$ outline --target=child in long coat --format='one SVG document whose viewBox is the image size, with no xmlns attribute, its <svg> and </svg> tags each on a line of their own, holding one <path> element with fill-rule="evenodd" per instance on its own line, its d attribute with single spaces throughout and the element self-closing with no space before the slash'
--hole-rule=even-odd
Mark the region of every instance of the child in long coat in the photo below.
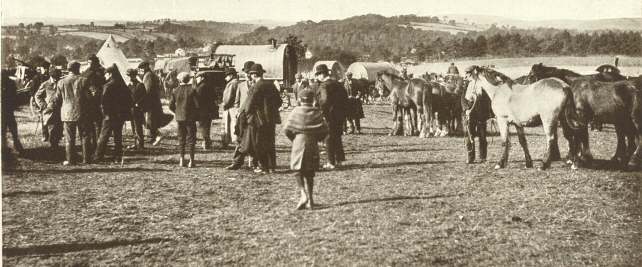
<svg viewBox="0 0 642 267">
<path fill-rule="evenodd" d="M 312 90 L 306 89 L 299 92 L 298 98 L 301 105 L 294 108 L 288 117 L 284 130 L 285 134 L 292 142 L 292 147 L 290 163 L 290 168 L 296 171 L 297 183 L 301 193 L 301 197 L 296 209 L 313 208 L 313 191 L 315 171 L 319 169 L 319 153 L 318 142 L 322 141 L 328 133 L 328 127 L 323 117 L 322 110 L 313 106 L 314 98 L 315 94 Z"/>
</svg>

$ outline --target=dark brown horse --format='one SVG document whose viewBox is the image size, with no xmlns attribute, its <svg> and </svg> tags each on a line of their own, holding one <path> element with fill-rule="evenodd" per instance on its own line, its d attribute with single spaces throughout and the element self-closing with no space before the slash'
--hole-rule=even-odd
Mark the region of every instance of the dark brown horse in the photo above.
<svg viewBox="0 0 642 267">
<path fill-rule="evenodd" d="M 444 78 L 444 83 L 439 86 L 433 86 L 433 109 L 436 114 L 436 121 L 438 125 L 435 131 L 435 136 L 446 136 L 455 133 L 461 133 L 462 129 L 462 109 L 460 103 L 461 97 L 466 90 L 467 82 L 462 76 L 454 75 L 449 75 Z"/>
<path fill-rule="evenodd" d="M 619 75 L 619 71 L 607 73 L 600 73 L 588 76 L 574 76 L 573 71 L 544 66 L 540 64 L 533 66 L 529 75 L 534 80 L 556 77 L 566 79 L 570 82 L 578 117 L 584 125 L 594 120 L 615 125 L 617 137 L 617 148 L 612 160 L 622 164 L 628 163 L 629 167 L 634 169 L 640 166 L 642 139 L 642 91 L 638 77 L 628 81 L 617 81 L 611 82 L 602 80 L 609 79 L 621 79 L 626 77 Z M 579 146 L 573 150 L 569 150 L 569 158 L 572 159 L 577 156 L 586 161 L 590 161 L 592 157 L 588 140 L 588 127 L 583 127 L 573 133 Z M 628 149 L 624 140 L 628 140 Z"/>
<path fill-rule="evenodd" d="M 390 91 L 390 99 L 393 110 L 393 128 L 390 135 L 399 135 L 403 131 L 405 135 L 414 135 L 419 134 L 420 137 L 428 137 L 428 127 L 432 112 L 431 99 L 431 90 L 426 81 L 419 78 L 414 78 L 407 81 L 400 77 L 392 73 L 386 72 L 381 72 L 377 74 L 377 88 L 388 88 Z M 410 117 L 405 121 L 404 117 Z M 404 121 L 408 122 L 402 123 Z"/>
</svg>

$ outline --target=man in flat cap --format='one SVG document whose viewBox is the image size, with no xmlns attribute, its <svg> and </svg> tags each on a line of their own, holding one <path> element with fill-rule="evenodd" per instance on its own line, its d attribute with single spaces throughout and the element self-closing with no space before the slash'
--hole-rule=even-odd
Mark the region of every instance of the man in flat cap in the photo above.
<svg viewBox="0 0 642 267">
<path fill-rule="evenodd" d="M 95 134 L 93 127 L 89 127 L 90 123 L 84 111 L 87 109 L 87 104 L 90 94 L 86 78 L 80 76 L 80 64 L 76 61 L 71 61 L 68 68 L 70 73 L 58 82 L 58 89 L 56 95 L 57 99 L 61 104 L 61 119 L 63 123 L 64 133 L 66 144 L 66 159 L 62 165 L 71 165 L 75 163 L 75 148 L 76 134 L 79 132 L 82 142 L 82 153 L 83 163 L 90 163 L 93 149 L 89 139 L 91 134 Z"/>
<path fill-rule="evenodd" d="M 127 75 L 130 79 L 130 82 L 128 86 L 130 90 L 132 100 L 131 119 L 131 127 L 134 133 L 135 139 L 135 144 L 127 148 L 132 149 L 142 150 L 144 147 L 144 137 L 143 126 L 145 121 L 143 108 L 146 94 L 145 88 L 138 78 L 138 71 L 134 69 L 127 69 Z"/>
<path fill-rule="evenodd" d="M 91 144 L 95 147 L 97 144 L 97 140 L 101 132 L 102 122 L 103 117 L 100 106 L 101 100 L 103 93 L 103 87 L 106 82 L 105 76 L 105 69 L 100 63 L 99 59 L 94 53 L 88 56 L 89 68 L 84 71 L 82 75 L 87 81 L 88 88 L 90 93 L 90 97 L 88 100 L 86 111 L 83 111 L 86 115 L 88 119 L 88 127 L 94 128 L 94 132 L 89 136 Z"/>
<path fill-rule="evenodd" d="M 234 132 L 235 126 L 236 128 L 237 114 L 238 110 L 235 106 L 235 99 L 239 83 L 236 72 L 234 68 L 230 68 L 230 69 L 226 71 L 226 75 L 225 79 L 227 83 L 223 93 L 223 122 L 224 126 L 222 142 L 224 148 L 230 143 L 236 143 L 238 138 Z"/>
<path fill-rule="evenodd" d="M 328 163 L 323 166 L 327 169 L 334 169 L 342 164 L 340 163 L 345 160 L 345 155 L 341 138 L 345 123 L 348 98 L 347 93 L 343 87 L 335 80 L 330 78 L 328 66 L 322 63 L 316 67 L 315 72 L 316 78 L 320 83 L 317 93 L 317 104 L 322 109 L 325 118 L 328 123 L 329 133 L 326 139 L 326 147 L 328 159 Z"/>
<path fill-rule="evenodd" d="M 48 72 L 50 76 L 50 78 L 42 83 L 35 95 L 36 102 L 41 112 L 43 122 L 42 127 L 42 131 L 45 132 L 47 137 L 45 141 L 49 142 L 52 149 L 57 150 L 60 141 L 62 137 L 62 122 L 60 116 L 60 103 L 57 102 L 56 95 L 58 88 L 57 84 L 62 75 L 61 70 L 52 67 Z"/>
</svg>

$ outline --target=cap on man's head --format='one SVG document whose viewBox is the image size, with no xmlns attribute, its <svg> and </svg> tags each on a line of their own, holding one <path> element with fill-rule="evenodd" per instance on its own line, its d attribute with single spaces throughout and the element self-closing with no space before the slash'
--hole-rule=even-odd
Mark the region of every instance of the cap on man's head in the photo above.
<svg viewBox="0 0 642 267">
<path fill-rule="evenodd" d="M 55 67 L 51 66 L 49 69 L 49 75 L 52 77 L 56 78 L 60 78 L 62 75 L 62 74 L 61 70 Z"/>
<path fill-rule="evenodd" d="M 77 61 L 72 61 L 68 63 L 68 69 L 71 71 L 75 70 L 79 70 L 80 68 L 80 63 Z"/>
<path fill-rule="evenodd" d="M 138 75 L 138 71 L 135 69 L 128 69 L 126 73 L 127 76 L 132 77 L 136 77 Z"/>
<path fill-rule="evenodd" d="M 315 75 L 324 74 L 329 74 L 329 70 L 327 65 L 325 64 L 321 64 L 317 66 L 315 70 Z"/>
<path fill-rule="evenodd" d="M 138 66 L 138 69 L 149 69 L 149 62 L 143 61 L 145 62 L 141 62 Z"/>
<path fill-rule="evenodd" d="M 90 61 L 99 62 L 99 58 L 94 54 L 92 54 L 88 56 L 88 60 Z"/>
<path fill-rule="evenodd" d="M 225 74 L 226 76 L 231 75 L 237 75 L 237 73 L 235 69 L 234 68 L 230 68 L 226 70 Z"/>
<path fill-rule="evenodd" d="M 250 69 L 255 63 L 254 61 L 246 61 L 243 66 L 243 67 L 242 71 L 246 73 L 248 73 Z"/>
<path fill-rule="evenodd" d="M 112 65 L 105 69 L 105 71 L 106 73 L 115 74 L 119 72 L 118 67 L 117 68 L 116 64 L 112 64 Z"/>
<path fill-rule="evenodd" d="M 177 77 L 178 80 L 183 83 L 188 83 L 190 78 L 191 78 L 190 74 L 187 72 L 182 72 L 178 74 Z"/>
<path fill-rule="evenodd" d="M 303 103 L 313 103 L 314 101 L 314 91 L 309 88 L 306 88 L 298 92 L 297 98 Z"/>
</svg>

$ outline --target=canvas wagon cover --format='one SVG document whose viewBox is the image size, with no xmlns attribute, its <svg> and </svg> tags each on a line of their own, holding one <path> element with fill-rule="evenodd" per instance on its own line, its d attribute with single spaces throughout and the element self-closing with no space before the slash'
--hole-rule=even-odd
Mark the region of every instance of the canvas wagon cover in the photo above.
<svg viewBox="0 0 642 267">
<path fill-rule="evenodd" d="M 388 71 L 394 73 L 398 75 L 400 74 L 391 63 L 385 62 L 353 62 L 348 68 L 346 72 L 349 72 L 353 74 L 353 79 L 359 79 L 363 78 L 371 81 L 375 81 L 377 77 L 377 73 L 381 71 Z"/>
<path fill-rule="evenodd" d="M 271 45 L 222 45 L 217 47 L 214 54 L 229 54 L 234 55 L 233 64 L 238 72 L 241 72 L 243 65 L 246 61 L 253 61 L 256 63 L 260 63 L 265 71 L 264 78 L 271 79 L 283 80 L 285 55 L 287 44 L 280 44 L 275 47 Z"/>
</svg>

